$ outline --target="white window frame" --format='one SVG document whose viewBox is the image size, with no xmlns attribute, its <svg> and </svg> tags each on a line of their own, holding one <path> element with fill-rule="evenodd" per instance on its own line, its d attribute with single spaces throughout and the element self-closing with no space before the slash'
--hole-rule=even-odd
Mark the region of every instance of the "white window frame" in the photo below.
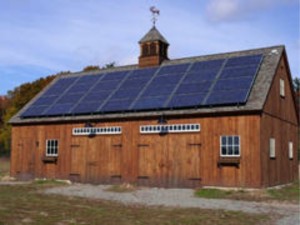
<svg viewBox="0 0 300 225">
<path fill-rule="evenodd" d="M 269 143 L 269 154 L 270 158 L 274 158 L 272 159 L 276 158 L 276 142 L 275 138 L 270 138 Z"/>
<path fill-rule="evenodd" d="M 241 139 L 239 135 L 224 135 L 220 136 L 220 156 L 223 157 L 240 157 L 241 155 Z M 227 148 L 226 149 L 227 154 L 223 154 L 222 150 L 223 148 Z M 232 148 L 232 155 L 228 154 L 230 148 Z M 238 144 L 235 144 L 235 138 L 238 138 Z M 238 154 L 235 154 L 235 148 L 238 148 Z M 222 141 L 224 137 L 226 140 L 224 145 Z M 229 141 L 231 137 L 232 138 L 232 142 L 230 145 Z"/>
<path fill-rule="evenodd" d="M 89 127 L 73 128 L 72 133 L 73 135 L 78 136 L 96 135 L 108 135 L 121 134 L 122 132 L 122 128 L 119 126 L 107 126 L 103 127 Z"/>
<path fill-rule="evenodd" d="M 279 83 L 280 81 L 280 95 L 281 97 L 285 97 L 285 83 L 284 79 L 280 79 Z"/>
<path fill-rule="evenodd" d="M 290 141 L 288 144 L 288 151 L 289 149 L 288 153 L 289 159 L 293 159 L 293 142 Z"/>
<path fill-rule="evenodd" d="M 140 128 L 140 133 L 143 134 L 150 134 L 169 133 L 181 133 L 200 132 L 201 128 L 200 124 L 173 124 L 167 125 L 167 124 L 165 125 L 141 125 Z"/>
<path fill-rule="evenodd" d="M 57 157 L 58 155 L 59 147 L 59 143 L 57 139 L 47 139 L 46 142 L 46 156 L 53 157 Z"/>
</svg>

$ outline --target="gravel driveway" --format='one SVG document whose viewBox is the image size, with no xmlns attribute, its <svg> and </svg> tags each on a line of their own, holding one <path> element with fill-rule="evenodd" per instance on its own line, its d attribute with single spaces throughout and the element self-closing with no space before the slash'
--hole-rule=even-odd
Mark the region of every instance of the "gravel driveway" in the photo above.
<svg viewBox="0 0 300 225">
<path fill-rule="evenodd" d="M 69 186 L 52 188 L 45 191 L 48 194 L 56 194 L 72 196 L 76 196 L 96 199 L 100 199 L 120 202 L 124 204 L 139 204 L 149 206 L 157 206 L 176 207 L 193 208 L 220 209 L 238 211 L 249 213 L 259 213 L 278 214 L 284 216 L 275 224 L 280 225 L 299 225 L 299 205 L 272 203 L 262 203 L 231 200 L 207 199 L 194 197 L 194 190 L 190 189 L 175 189 L 153 188 L 142 188 L 132 192 L 126 193 L 120 193 L 105 191 L 111 186 L 107 185 L 74 184 Z"/>
</svg>

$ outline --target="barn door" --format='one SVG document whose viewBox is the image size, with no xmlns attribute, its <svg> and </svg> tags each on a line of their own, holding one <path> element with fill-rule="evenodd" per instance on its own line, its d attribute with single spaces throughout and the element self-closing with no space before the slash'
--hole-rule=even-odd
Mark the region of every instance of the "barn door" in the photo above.
<svg viewBox="0 0 300 225">
<path fill-rule="evenodd" d="M 85 156 L 83 147 L 84 145 L 84 137 L 73 137 L 72 140 L 70 148 L 71 148 L 70 153 L 71 153 L 70 174 L 69 173 L 70 180 L 77 182 L 86 180 L 85 179 Z"/>
<path fill-rule="evenodd" d="M 24 180 L 32 179 L 34 177 L 35 173 L 35 159 L 36 149 L 37 151 L 36 143 L 32 140 L 24 139 L 18 143 L 18 153 L 19 151 L 18 157 L 17 168 L 18 178 Z"/>
<path fill-rule="evenodd" d="M 168 163 L 166 143 L 166 136 L 160 136 L 155 134 L 153 135 L 145 135 L 141 136 L 137 148 L 138 146 L 138 183 L 141 185 L 161 186 L 163 187 L 167 186 L 167 177 Z"/>
<path fill-rule="evenodd" d="M 201 160 L 200 156 L 201 150 L 201 144 L 199 138 L 199 134 L 180 134 L 178 135 L 170 136 L 168 147 L 168 161 L 167 165 L 168 171 L 168 186 L 173 187 L 195 187 L 200 186 L 201 177 L 200 174 L 200 170 Z"/>
<path fill-rule="evenodd" d="M 87 181 L 93 183 L 120 183 L 122 178 L 121 173 L 121 166 L 122 146 L 121 137 L 118 135 L 103 135 L 105 136 L 100 136 L 93 138 L 89 138 L 87 141 L 87 150 L 88 152 L 86 156 L 87 161 L 86 162 L 86 171 Z"/>
</svg>

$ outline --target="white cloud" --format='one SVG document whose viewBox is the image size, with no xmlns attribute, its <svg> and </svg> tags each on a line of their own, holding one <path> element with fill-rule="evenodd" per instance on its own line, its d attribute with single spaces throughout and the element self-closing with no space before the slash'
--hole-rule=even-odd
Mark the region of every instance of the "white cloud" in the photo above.
<svg viewBox="0 0 300 225">
<path fill-rule="evenodd" d="M 207 13 L 211 20 L 214 21 L 219 21 L 231 19 L 237 15 L 238 13 L 239 15 L 239 4 L 238 0 L 213 0 L 209 2 L 207 6 Z"/>
<path fill-rule="evenodd" d="M 252 13 L 259 11 L 273 8 L 277 6 L 286 5 L 295 5 L 299 7 L 299 0 L 209 0 L 206 6 L 206 15 L 209 20 L 215 22 L 221 22 L 234 20 L 238 19 L 245 18 Z"/>
</svg>

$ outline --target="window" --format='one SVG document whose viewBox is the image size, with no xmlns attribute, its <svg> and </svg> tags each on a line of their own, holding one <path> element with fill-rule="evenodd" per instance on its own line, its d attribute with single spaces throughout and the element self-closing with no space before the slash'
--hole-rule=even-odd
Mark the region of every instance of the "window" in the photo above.
<svg viewBox="0 0 300 225">
<path fill-rule="evenodd" d="M 148 49 L 148 45 L 146 44 L 145 43 L 142 47 L 142 56 L 146 56 L 149 55 Z"/>
<path fill-rule="evenodd" d="M 270 138 L 270 142 L 269 146 L 270 144 L 269 148 L 270 146 L 269 152 L 270 150 L 270 158 L 275 158 L 276 154 L 275 149 L 275 138 Z"/>
<path fill-rule="evenodd" d="M 176 133 L 195 132 L 200 132 L 200 124 L 177 124 L 173 125 L 144 125 L 140 126 L 140 133 L 146 134 L 161 133 Z"/>
<path fill-rule="evenodd" d="M 289 142 L 288 148 L 289 146 L 288 150 L 289 149 L 288 155 L 289 153 L 289 159 L 293 159 L 293 142 Z"/>
<path fill-rule="evenodd" d="M 220 155 L 223 157 L 239 157 L 240 155 L 240 137 L 238 136 L 221 136 L 220 139 Z"/>
<path fill-rule="evenodd" d="M 155 43 L 151 43 L 150 46 L 150 55 L 156 55 L 156 44 Z"/>
<path fill-rule="evenodd" d="M 281 97 L 285 97 L 285 83 L 283 79 L 280 79 L 280 95 Z"/>
<path fill-rule="evenodd" d="M 52 139 L 48 140 L 46 140 L 46 156 L 56 156 L 54 157 L 58 156 L 58 140 Z"/>
<path fill-rule="evenodd" d="M 122 131 L 121 127 L 117 126 L 113 127 L 101 127 L 83 128 L 73 128 L 73 135 L 97 135 L 114 134 L 121 134 L 122 132 Z"/>
</svg>

